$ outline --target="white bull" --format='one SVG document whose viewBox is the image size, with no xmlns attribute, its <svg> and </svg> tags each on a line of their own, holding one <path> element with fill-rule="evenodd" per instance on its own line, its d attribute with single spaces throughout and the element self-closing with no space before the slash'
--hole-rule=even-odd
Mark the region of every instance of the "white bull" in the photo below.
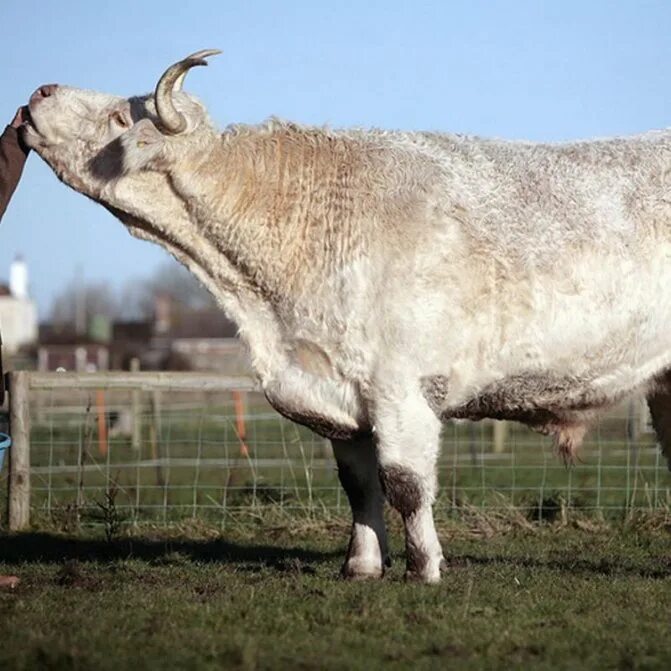
<svg viewBox="0 0 671 671">
<path fill-rule="evenodd" d="M 220 134 L 199 102 L 180 90 L 186 71 L 216 52 L 208 49 L 169 67 L 152 95 L 124 98 L 62 86 L 39 88 L 30 101 L 31 119 L 24 137 L 65 183 L 108 208 L 134 234 L 163 246 L 198 276 L 238 325 L 267 398 L 279 412 L 332 439 L 340 477 L 353 509 L 353 528 L 343 574 L 353 578 L 381 576 L 388 561 L 383 512 L 384 495 L 405 521 L 408 578 L 438 581 L 443 558 L 432 517 L 441 421 L 451 418 L 500 418 L 517 420 L 554 437 L 558 452 L 571 459 L 592 416 L 635 390 L 646 391 L 665 455 L 671 457 L 668 374 L 671 358 L 671 131 L 652 132 L 629 138 L 552 145 L 488 140 L 443 134 L 309 128 L 274 120 L 260 127 L 233 126 Z"/>
</svg>

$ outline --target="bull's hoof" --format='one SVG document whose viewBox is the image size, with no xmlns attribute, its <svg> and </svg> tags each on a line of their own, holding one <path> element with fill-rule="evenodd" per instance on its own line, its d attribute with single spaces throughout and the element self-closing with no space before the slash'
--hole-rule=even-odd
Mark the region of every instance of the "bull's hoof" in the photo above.
<svg viewBox="0 0 671 671">
<path fill-rule="evenodd" d="M 380 565 L 374 564 L 360 560 L 350 559 L 346 561 L 341 570 L 341 578 L 348 580 L 376 580 L 382 578 L 384 574 L 384 567 Z"/>
<path fill-rule="evenodd" d="M 440 582 L 441 578 L 441 573 L 447 569 L 447 563 L 442 556 L 439 561 L 433 560 L 417 562 L 415 557 L 413 562 L 408 561 L 405 574 L 405 581 L 408 582 L 430 584 L 436 584 Z"/>
<path fill-rule="evenodd" d="M 436 574 L 427 574 L 429 573 L 421 574 L 414 571 L 408 570 L 405 573 L 404 578 L 405 582 L 410 583 L 436 584 L 440 583 L 441 577 L 439 572 Z"/>
<path fill-rule="evenodd" d="M 410 583 L 436 584 L 440 583 L 441 578 L 440 573 L 435 575 L 431 574 L 420 574 L 414 571 L 406 570 L 404 577 L 405 582 Z"/>
</svg>

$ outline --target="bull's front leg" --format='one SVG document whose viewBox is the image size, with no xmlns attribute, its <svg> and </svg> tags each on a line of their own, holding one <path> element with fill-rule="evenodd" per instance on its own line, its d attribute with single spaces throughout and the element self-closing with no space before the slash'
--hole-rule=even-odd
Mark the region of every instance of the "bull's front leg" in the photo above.
<svg viewBox="0 0 671 671">
<path fill-rule="evenodd" d="M 395 392 L 386 387 L 375 402 L 375 412 L 374 423 L 382 487 L 389 502 L 401 514 L 405 526 L 406 548 L 406 579 L 434 583 L 440 581 L 440 571 L 444 563 L 443 552 L 435 529 L 432 507 L 437 489 L 436 462 L 438 454 L 441 424 L 418 390 L 400 389 Z"/>
<path fill-rule="evenodd" d="M 347 495 L 352 511 L 352 527 L 350 541 L 345 562 L 342 568 L 342 576 L 349 579 L 379 578 L 383 575 L 385 568 L 390 565 L 385 525 L 383 515 L 384 498 L 378 474 L 378 463 L 372 438 L 364 437 L 357 440 L 344 441 L 340 440 L 332 440 L 334 455 L 337 462 L 339 479 Z"/>
</svg>

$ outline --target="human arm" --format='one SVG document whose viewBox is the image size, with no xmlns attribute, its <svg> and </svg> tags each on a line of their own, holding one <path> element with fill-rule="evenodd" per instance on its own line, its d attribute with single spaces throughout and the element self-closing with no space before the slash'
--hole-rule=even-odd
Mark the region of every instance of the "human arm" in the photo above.
<svg viewBox="0 0 671 671">
<path fill-rule="evenodd" d="M 22 142 L 19 135 L 19 127 L 25 120 L 26 109 L 21 106 L 10 124 L 6 127 L 0 138 L 0 220 L 3 215 L 20 179 L 29 150 Z"/>
</svg>

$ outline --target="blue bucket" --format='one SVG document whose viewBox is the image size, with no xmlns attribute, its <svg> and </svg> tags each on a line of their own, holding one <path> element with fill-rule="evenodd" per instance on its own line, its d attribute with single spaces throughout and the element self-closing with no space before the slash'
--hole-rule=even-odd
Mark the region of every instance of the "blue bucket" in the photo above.
<svg viewBox="0 0 671 671">
<path fill-rule="evenodd" d="M 11 438 L 8 434 L 0 433 L 0 470 L 1 472 L 4 464 L 5 454 L 10 448 L 12 443 Z"/>
</svg>

